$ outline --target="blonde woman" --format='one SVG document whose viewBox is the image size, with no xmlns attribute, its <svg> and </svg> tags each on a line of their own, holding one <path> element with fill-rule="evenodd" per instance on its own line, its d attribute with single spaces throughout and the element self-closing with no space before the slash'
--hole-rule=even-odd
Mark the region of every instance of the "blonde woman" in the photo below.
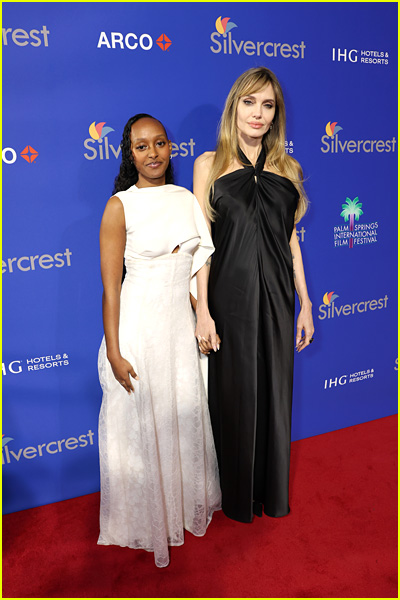
<svg viewBox="0 0 400 600">
<path fill-rule="evenodd" d="M 296 233 L 296 225 L 306 211 L 307 203 L 302 183 L 303 176 L 299 163 L 285 153 L 285 108 L 281 87 L 275 75 L 265 67 L 249 69 L 236 80 L 227 98 L 221 120 L 216 152 L 205 152 L 194 163 L 194 192 L 211 224 L 215 252 L 212 258 L 209 279 L 209 307 L 221 339 L 220 352 L 211 352 L 209 360 L 209 404 L 220 470 L 223 510 L 228 517 L 243 522 L 251 522 L 254 515 L 285 516 L 289 511 L 288 495 L 294 344 L 295 289 L 300 302 L 295 345 L 299 353 L 313 341 L 314 332 L 311 305 L 307 290 L 301 253 Z"/>
</svg>

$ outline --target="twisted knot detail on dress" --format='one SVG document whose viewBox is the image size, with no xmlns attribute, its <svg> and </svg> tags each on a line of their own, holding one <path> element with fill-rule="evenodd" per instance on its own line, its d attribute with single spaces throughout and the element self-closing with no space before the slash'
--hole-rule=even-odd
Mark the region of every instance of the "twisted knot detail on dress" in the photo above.
<svg viewBox="0 0 400 600">
<path fill-rule="evenodd" d="M 238 147 L 238 154 L 241 161 L 245 169 L 248 168 L 253 169 L 256 176 L 259 176 L 262 171 L 264 170 L 264 166 L 266 157 L 266 153 L 263 144 L 261 150 L 259 154 L 255 165 L 252 164 L 241 149 L 242 148 Z"/>
</svg>

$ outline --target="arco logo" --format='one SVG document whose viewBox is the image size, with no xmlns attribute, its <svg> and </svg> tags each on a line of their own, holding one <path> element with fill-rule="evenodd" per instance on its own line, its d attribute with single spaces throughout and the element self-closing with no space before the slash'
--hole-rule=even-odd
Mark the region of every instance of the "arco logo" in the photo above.
<svg viewBox="0 0 400 600">
<path fill-rule="evenodd" d="M 164 51 L 168 50 L 172 43 L 171 41 L 166 34 L 161 34 L 159 38 L 156 41 L 157 45 Z"/>
<path fill-rule="evenodd" d="M 21 151 L 20 155 L 24 160 L 30 164 L 34 163 L 39 154 L 32 146 L 28 145 Z M 3 163 L 8 164 L 14 164 L 17 160 L 17 151 L 11 147 L 7 147 L 2 149 L 2 159 Z"/>
<path fill-rule="evenodd" d="M 338 123 L 336 122 L 332 122 L 334 123 L 328 122 L 325 129 L 328 136 L 332 137 L 338 133 L 340 131 L 344 129 L 336 124 Z"/>
<path fill-rule="evenodd" d="M 89 129 L 89 133 L 92 138 L 92 139 L 96 140 L 103 139 L 109 132 L 114 131 L 114 129 L 110 127 L 104 127 L 104 126 L 106 122 L 101 122 L 96 125 L 96 122 L 94 122 L 90 125 Z"/>
<path fill-rule="evenodd" d="M 21 153 L 21 157 L 25 159 L 28 163 L 31 163 L 35 161 L 38 156 L 38 152 L 31 147 L 32 146 L 27 145 Z"/>
<path fill-rule="evenodd" d="M 231 22 L 229 24 L 230 18 L 231 17 L 224 17 L 223 20 L 221 16 L 216 20 L 215 24 L 216 30 L 219 34 L 224 35 L 225 38 L 227 36 L 226 35 L 229 31 L 237 26 L 235 23 Z"/>
<path fill-rule="evenodd" d="M 323 303 L 326 305 L 330 306 L 330 305 L 335 299 L 339 297 L 338 295 L 334 294 L 334 291 L 327 293 L 324 294 L 323 299 Z"/>
<path fill-rule="evenodd" d="M 109 33 L 101 31 L 97 45 L 97 48 L 117 49 L 134 51 L 139 50 L 148 51 L 152 49 L 154 44 L 152 36 L 148 33 L 138 34 L 132 32 L 124 33 L 114 31 Z M 168 50 L 172 43 L 168 36 L 163 32 L 156 40 L 156 44 L 164 51 Z"/>
</svg>

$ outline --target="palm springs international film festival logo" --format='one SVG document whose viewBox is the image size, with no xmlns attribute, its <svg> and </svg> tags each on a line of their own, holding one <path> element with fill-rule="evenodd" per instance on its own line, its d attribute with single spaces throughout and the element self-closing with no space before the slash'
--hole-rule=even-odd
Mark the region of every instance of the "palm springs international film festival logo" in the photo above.
<svg viewBox="0 0 400 600">
<path fill-rule="evenodd" d="M 326 135 L 321 136 L 321 143 L 324 145 L 320 148 L 323 153 L 328 153 L 335 154 L 348 152 L 349 153 L 359 153 L 363 152 L 368 153 L 379 152 L 377 153 L 388 152 L 395 152 L 396 142 L 396 138 L 394 137 L 390 140 L 362 140 L 340 140 L 338 133 L 344 129 L 338 125 L 338 122 L 329 122 L 325 126 Z"/>
<path fill-rule="evenodd" d="M 88 160 L 93 160 L 97 159 L 104 160 L 108 160 L 113 158 L 118 159 L 121 152 L 121 148 L 119 144 L 115 146 L 108 140 L 108 134 L 115 131 L 112 127 L 106 126 L 106 122 L 101 122 L 97 123 L 94 121 L 89 127 L 89 133 L 90 137 L 84 140 L 84 148 L 89 151 L 84 153 L 84 158 Z M 176 142 L 172 142 L 172 147 L 171 158 L 178 156 L 183 157 L 194 156 L 195 141 L 192 137 L 188 141 Z"/>
<path fill-rule="evenodd" d="M 362 223 L 358 223 L 361 217 L 364 213 L 362 209 L 363 204 L 359 200 L 358 196 L 352 200 L 348 196 L 342 205 L 342 209 L 340 216 L 344 218 L 344 223 L 333 228 L 333 238 L 335 247 L 347 247 L 351 249 L 355 246 L 371 244 L 377 242 L 378 232 L 378 222 Z"/>
<path fill-rule="evenodd" d="M 296 43 L 290 43 L 279 41 L 267 41 L 237 40 L 236 29 L 238 25 L 232 21 L 230 17 L 225 17 L 219 16 L 215 22 L 215 30 L 210 37 L 212 44 L 209 49 L 215 54 L 236 55 L 244 54 L 248 56 L 265 56 L 269 58 L 275 57 L 299 59 L 304 59 L 304 53 L 306 46 L 304 42 Z M 232 32 L 235 28 L 235 39 Z"/>
<path fill-rule="evenodd" d="M 334 301 L 340 297 L 333 291 L 329 292 L 326 292 L 323 297 L 323 302 L 319 307 L 319 313 L 318 317 L 320 320 L 331 319 L 348 316 L 353 316 L 371 311 L 386 309 L 388 304 L 388 297 L 386 294 L 383 298 L 357 301 L 350 304 L 340 305 Z"/>
</svg>

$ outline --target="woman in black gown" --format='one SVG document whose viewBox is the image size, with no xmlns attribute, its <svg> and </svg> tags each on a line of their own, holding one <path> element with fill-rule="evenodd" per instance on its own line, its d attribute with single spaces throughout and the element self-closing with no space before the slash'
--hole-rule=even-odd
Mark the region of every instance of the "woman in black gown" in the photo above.
<svg viewBox="0 0 400 600">
<path fill-rule="evenodd" d="M 296 232 L 296 224 L 305 213 L 307 202 L 302 184 L 302 173 L 299 163 L 285 153 L 285 110 L 282 91 L 276 76 L 265 67 L 249 69 L 237 79 L 228 96 L 222 117 L 216 152 L 205 153 L 196 159 L 194 170 L 194 192 L 212 225 L 213 241 L 216 249 L 212 259 L 209 280 L 209 307 L 222 341 L 219 352 L 211 352 L 209 360 L 209 404 L 220 469 L 223 510 L 228 517 L 243 522 L 251 522 L 254 514 L 261 516 L 263 510 L 268 516 L 279 517 L 289 513 L 288 492 L 291 428 L 292 385 L 293 381 L 295 288 L 298 295 L 301 308 L 297 322 L 296 349 L 300 352 L 311 343 L 314 330 L 310 300 L 308 296 L 300 248 Z M 212 350 L 211 344 L 203 343 L 203 350 Z"/>
</svg>

